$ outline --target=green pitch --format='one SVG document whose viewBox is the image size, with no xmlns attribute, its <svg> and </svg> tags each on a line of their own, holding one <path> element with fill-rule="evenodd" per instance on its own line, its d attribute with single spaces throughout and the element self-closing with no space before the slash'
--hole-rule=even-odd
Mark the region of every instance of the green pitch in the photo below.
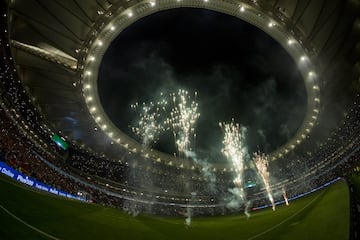
<svg viewBox="0 0 360 240">
<path fill-rule="evenodd" d="M 249 220 L 242 213 L 237 216 L 230 216 L 194 218 L 190 227 L 185 227 L 184 218 L 147 216 L 132 217 L 119 210 L 93 204 L 89 204 L 68 200 L 37 192 L 16 183 L 4 176 L 0 176 L 0 239 L 127 239 L 131 240 L 144 239 L 168 239 L 172 240 L 181 239 L 206 239 L 210 240 L 251 239 L 318 239 L 337 240 L 348 239 L 349 233 L 349 194 L 347 186 L 342 180 L 325 189 L 298 200 L 290 202 L 290 206 L 277 206 L 275 213 L 270 209 L 252 212 Z"/>
</svg>

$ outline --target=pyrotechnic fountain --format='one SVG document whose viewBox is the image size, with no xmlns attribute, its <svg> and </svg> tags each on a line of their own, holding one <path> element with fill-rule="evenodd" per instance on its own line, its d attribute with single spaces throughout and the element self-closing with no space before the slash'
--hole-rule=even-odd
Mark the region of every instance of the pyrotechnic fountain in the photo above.
<svg viewBox="0 0 360 240">
<path fill-rule="evenodd" d="M 163 114 L 166 110 L 167 100 L 162 100 L 155 103 L 151 102 L 147 103 L 143 102 L 142 104 L 136 103 L 131 105 L 131 109 L 137 113 L 137 118 L 138 120 L 136 126 L 131 127 L 132 132 L 140 138 L 142 142 L 142 147 L 145 151 L 151 146 L 158 141 L 160 136 L 166 129 L 165 119 Z M 128 173 L 128 179 L 136 178 L 138 182 L 148 185 L 148 186 L 152 184 L 152 178 L 148 176 L 139 173 L 135 168 L 131 168 L 131 169 Z M 130 201 L 124 201 L 124 205 L 129 213 L 133 215 L 137 215 L 139 211 L 136 206 Z M 146 167 L 151 167 L 151 162 L 147 161 L 143 164 L 149 165 Z M 151 205 L 148 206 L 151 208 Z"/>
<path fill-rule="evenodd" d="M 284 186 L 282 190 L 283 192 L 283 197 L 286 204 L 288 207 L 289 204 L 286 191 L 286 190 Z"/>
<path fill-rule="evenodd" d="M 188 91 L 180 89 L 177 93 L 171 93 L 167 96 L 171 99 L 167 101 L 162 92 L 160 95 L 162 100 L 155 103 L 151 102 L 148 104 L 143 102 L 140 106 L 137 102 L 130 107 L 138 113 L 139 120 L 137 126 L 131 128 L 134 134 L 141 138 L 145 148 L 159 140 L 161 133 L 167 130 L 171 130 L 173 134 L 178 156 L 181 158 L 191 159 L 203 167 L 203 175 L 210 180 L 210 187 L 214 188 L 215 177 L 211 171 L 210 165 L 205 161 L 197 159 L 193 146 L 196 137 L 195 128 L 196 123 L 201 114 L 198 111 L 198 105 L 196 102 L 197 92 L 194 93 L 194 100 Z M 186 212 L 187 217 L 185 223 L 190 226 L 192 212 L 189 207 Z M 191 199 L 193 199 L 197 192 L 191 192 Z M 189 182 L 185 183 L 190 193 Z M 168 102 L 172 102 L 171 109 L 168 105 Z"/>
<path fill-rule="evenodd" d="M 219 126 L 223 129 L 224 133 L 223 146 L 222 151 L 228 160 L 233 164 L 235 171 L 236 175 L 233 181 L 236 187 L 237 187 L 236 191 L 230 191 L 234 194 L 238 195 L 243 202 L 247 201 L 246 200 L 243 184 L 244 157 L 243 146 L 243 141 L 244 135 L 241 129 L 239 124 L 232 122 L 230 123 L 219 123 Z M 246 206 L 245 213 L 249 218 L 249 214 Z"/>
<path fill-rule="evenodd" d="M 255 153 L 253 159 L 254 162 L 259 174 L 261 177 L 265 186 L 266 191 L 269 199 L 272 205 L 272 208 L 275 212 L 275 205 L 273 197 L 271 191 L 269 179 L 268 164 L 268 158 L 265 154 Z"/>
<path fill-rule="evenodd" d="M 198 112 L 198 104 L 194 101 L 186 90 L 180 90 L 176 93 L 171 93 L 170 96 L 172 98 L 173 106 L 170 113 L 170 117 L 168 118 L 167 122 L 171 127 L 176 145 L 178 150 L 178 156 L 188 158 L 191 154 L 193 150 L 191 145 L 195 139 L 196 135 L 195 130 L 195 125 L 200 115 Z M 187 207 L 187 217 L 185 223 L 189 226 L 191 223 L 191 209 Z M 194 93 L 196 99 L 196 95 L 197 97 L 197 92 Z"/>
</svg>

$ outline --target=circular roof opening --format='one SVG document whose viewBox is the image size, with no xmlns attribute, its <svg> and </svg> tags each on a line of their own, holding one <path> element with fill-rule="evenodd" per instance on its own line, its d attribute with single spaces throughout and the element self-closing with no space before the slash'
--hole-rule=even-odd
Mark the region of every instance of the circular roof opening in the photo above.
<svg viewBox="0 0 360 240">
<path fill-rule="evenodd" d="M 233 119 L 247 128 L 246 145 L 250 153 L 258 150 L 269 153 L 283 145 L 298 131 L 306 115 L 307 95 L 304 81 L 296 63 L 282 46 L 262 30 L 238 18 L 225 14 L 203 9 L 177 8 L 156 13 L 140 19 L 125 29 L 114 39 L 103 57 L 98 76 L 97 87 L 102 107 L 109 118 L 121 131 L 140 142 L 143 141 L 132 133 L 131 126 L 136 126 L 140 120 L 138 114 L 129 107 L 136 102 L 159 102 L 161 92 L 166 96 L 181 89 L 185 89 L 192 93 L 197 92 L 198 110 L 201 114 L 196 126 L 196 142 L 193 143 L 196 154 L 213 162 L 224 160 L 223 154 L 221 153 L 223 134 L 218 125 L 219 122 L 229 122 Z M 157 150 L 171 155 L 176 152 L 175 142 L 171 131 L 165 131 L 153 146 Z"/>
</svg>

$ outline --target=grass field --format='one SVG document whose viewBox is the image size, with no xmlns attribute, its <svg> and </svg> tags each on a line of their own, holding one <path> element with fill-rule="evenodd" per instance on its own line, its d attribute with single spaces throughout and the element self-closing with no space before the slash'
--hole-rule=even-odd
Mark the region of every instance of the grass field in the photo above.
<svg viewBox="0 0 360 240">
<path fill-rule="evenodd" d="M 132 217 L 119 210 L 60 198 L 43 193 L 36 192 L 16 183 L 4 176 L 0 176 L 0 239 L 128 239 L 132 240 L 143 239 L 169 239 L 173 240 L 180 239 L 220 239 L 224 240 L 233 239 L 239 240 L 244 239 L 318 239 L 337 240 L 348 239 L 349 233 L 349 194 L 347 186 L 342 180 L 325 189 L 298 200 L 290 202 L 290 206 L 278 206 L 275 212 L 270 209 L 253 212 L 249 220 L 243 215 L 200 218 L 193 218 L 191 227 L 185 227 L 183 218 L 147 216 Z"/>
</svg>

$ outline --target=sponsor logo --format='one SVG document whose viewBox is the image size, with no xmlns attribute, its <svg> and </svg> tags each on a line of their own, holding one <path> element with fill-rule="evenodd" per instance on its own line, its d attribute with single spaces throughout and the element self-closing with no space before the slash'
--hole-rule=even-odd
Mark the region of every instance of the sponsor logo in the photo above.
<svg viewBox="0 0 360 240">
<path fill-rule="evenodd" d="M 36 183 L 35 182 L 35 187 L 38 189 L 45 191 L 49 191 L 49 188 L 43 185 Z"/>
<path fill-rule="evenodd" d="M 58 195 L 58 190 L 54 189 L 55 188 L 50 188 L 50 191 L 48 192 Z"/>
<path fill-rule="evenodd" d="M 60 192 L 59 191 L 59 195 L 65 197 L 67 196 L 66 193 Z"/>
<path fill-rule="evenodd" d="M 17 180 L 21 182 L 30 186 L 33 186 L 34 185 L 34 181 L 33 181 L 26 176 L 25 179 L 22 175 L 18 175 Z"/>
<path fill-rule="evenodd" d="M 2 173 L 12 178 L 14 178 L 14 175 L 16 174 L 12 173 L 12 171 L 5 168 L 2 168 L 1 171 Z"/>
</svg>

